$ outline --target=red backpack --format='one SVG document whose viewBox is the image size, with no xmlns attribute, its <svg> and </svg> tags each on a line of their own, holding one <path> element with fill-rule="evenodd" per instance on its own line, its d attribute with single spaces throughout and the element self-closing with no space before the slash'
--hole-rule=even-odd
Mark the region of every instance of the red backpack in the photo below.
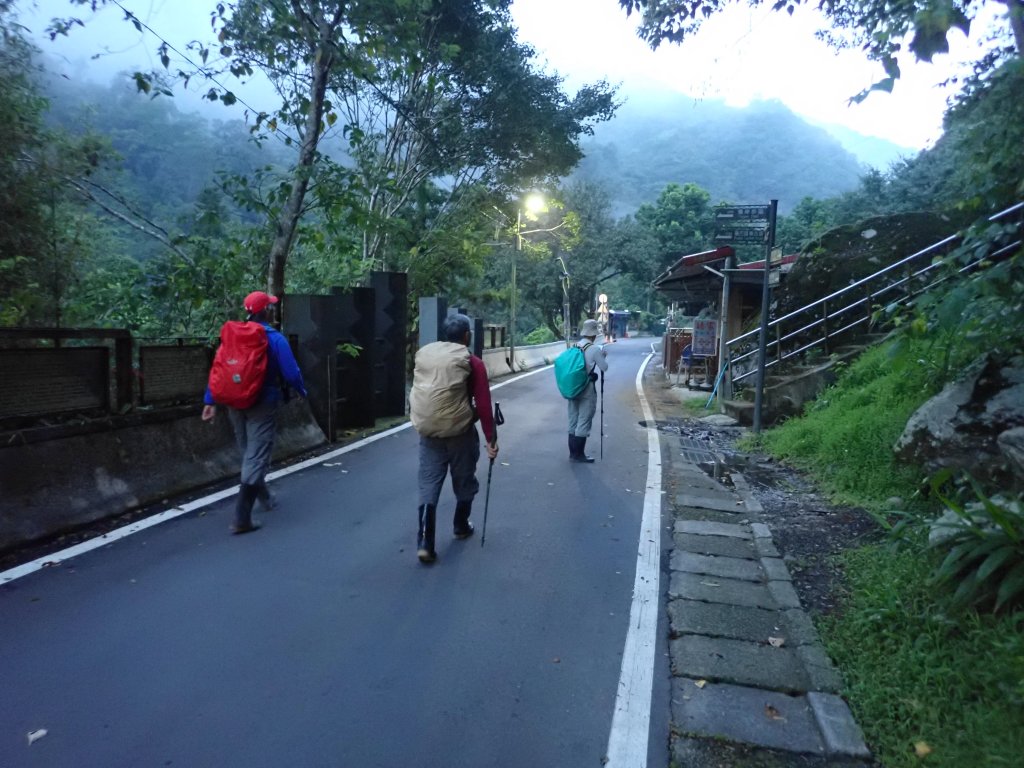
<svg viewBox="0 0 1024 768">
<path fill-rule="evenodd" d="M 209 391 L 215 403 L 238 409 L 245 409 L 254 405 L 259 399 L 267 372 L 267 354 L 268 342 L 266 329 L 258 322 L 227 321 L 222 327 L 220 334 L 221 343 L 217 350 L 209 375 Z"/>
</svg>

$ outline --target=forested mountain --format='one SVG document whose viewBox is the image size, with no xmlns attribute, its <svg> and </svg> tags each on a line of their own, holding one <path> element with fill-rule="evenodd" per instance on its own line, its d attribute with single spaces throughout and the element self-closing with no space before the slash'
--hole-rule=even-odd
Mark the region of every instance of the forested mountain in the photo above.
<svg viewBox="0 0 1024 768">
<path fill-rule="evenodd" d="M 49 65 L 43 58 L 41 89 L 48 102 L 47 120 L 53 126 L 73 135 L 92 134 L 103 138 L 116 156 L 105 165 L 118 172 L 117 186 L 121 195 L 133 201 L 141 213 L 152 220 L 187 227 L 201 194 L 226 174 L 245 176 L 266 165 L 287 166 L 291 159 L 279 142 L 269 141 L 262 147 L 256 145 L 238 110 L 223 110 L 224 120 L 209 120 L 195 113 L 180 110 L 175 99 L 162 96 L 154 98 L 139 92 L 127 74 L 105 86 L 82 79 L 72 82 L 49 73 L 60 70 Z"/>
<path fill-rule="evenodd" d="M 713 202 L 754 203 L 778 198 L 781 212 L 788 213 L 803 197 L 827 198 L 855 189 L 866 168 L 823 128 L 812 126 L 778 102 L 757 102 L 739 110 L 714 101 L 697 102 L 680 94 L 644 94 L 628 98 L 612 121 L 597 128 L 594 138 L 583 145 L 586 156 L 576 172 L 576 178 L 608 186 L 617 215 L 633 213 L 641 204 L 655 200 L 668 183 L 694 183 L 709 191 Z"/>
</svg>

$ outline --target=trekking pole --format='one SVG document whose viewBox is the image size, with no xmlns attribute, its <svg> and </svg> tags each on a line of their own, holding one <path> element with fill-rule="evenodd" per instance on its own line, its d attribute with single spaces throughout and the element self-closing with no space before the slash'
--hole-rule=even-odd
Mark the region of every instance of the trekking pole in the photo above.
<svg viewBox="0 0 1024 768">
<path fill-rule="evenodd" d="M 605 381 L 604 370 L 601 373 L 601 426 L 600 457 L 603 461 L 604 426 L 604 379 Z"/>
<path fill-rule="evenodd" d="M 487 517 L 489 505 L 489 496 L 491 484 L 491 478 L 493 469 L 494 459 L 490 457 L 485 498 L 485 507 L 481 535 L 481 548 L 485 544 Z M 495 402 L 494 409 L 494 422 L 495 442 L 497 439 L 497 426 L 504 424 L 504 418 L 500 408 L 500 403 Z"/>
</svg>

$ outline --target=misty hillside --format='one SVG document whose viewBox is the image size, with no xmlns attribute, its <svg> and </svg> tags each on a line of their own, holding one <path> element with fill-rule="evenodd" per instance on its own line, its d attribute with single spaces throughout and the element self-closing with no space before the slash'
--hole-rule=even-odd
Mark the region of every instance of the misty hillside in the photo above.
<svg viewBox="0 0 1024 768">
<path fill-rule="evenodd" d="M 824 128 L 812 126 L 779 102 L 758 102 L 741 109 L 710 101 L 697 102 L 683 95 L 663 94 L 656 97 L 630 97 L 610 123 L 599 126 L 593 137 L 582 144 L 586 155 L 574 177 L 607 185 L 618 216 L 634 212 L 641 204 L 655 200 L 666 184 L 693 182 L 710 191 L 713 203 L 757 204 L 777 197 L 781 213 L 787 213 L 804 197 L 826 198 L 854 189 L 866 167 Z"/>
</svg>

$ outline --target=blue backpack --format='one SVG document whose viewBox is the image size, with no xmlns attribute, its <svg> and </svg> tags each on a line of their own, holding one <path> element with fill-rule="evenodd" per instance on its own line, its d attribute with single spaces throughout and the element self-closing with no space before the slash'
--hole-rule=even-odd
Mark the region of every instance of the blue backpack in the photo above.
<svg viewBox="0 0 1024 768">
<path fill-rule="evenodd" d="M 574 399 L 582 393 L 590 380 L 590 373 L 587 369 L 585 358 L 585 349 L 592 345 L 588 343 L 582 347 L 573 346 L 560 353 L 554 362 L 554 370 L 557 386 L 563 397 L 567 399 Z"/>
</svg>

